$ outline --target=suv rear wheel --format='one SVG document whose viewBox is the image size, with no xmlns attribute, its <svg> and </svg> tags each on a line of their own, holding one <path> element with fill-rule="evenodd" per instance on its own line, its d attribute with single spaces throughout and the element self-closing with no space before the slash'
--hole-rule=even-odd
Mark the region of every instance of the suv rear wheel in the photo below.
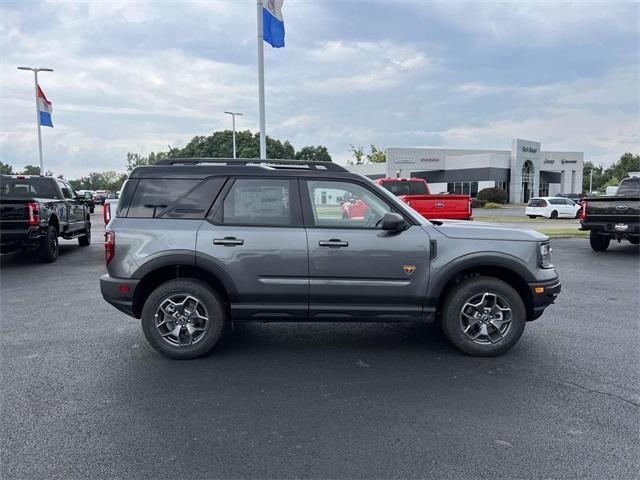
<svg viewBox="0 0 640 480">
<path fill-rule="evenodd" d="M 168 357 L 176 359 L 186 359 L 199 357 L 209 352 L 219 341 L 227 321 L 227 315 L 222 298 L 205 283 L 196 279 L 184 278 L 169 281 L 158 286 L 148 297 L 142 310 L 142 329 L 149 343 L 159 352 Z"/>
<path fill-rule="evenodd" d="M 442 328 L 447 339 L 457 348 L 465 353 L 476 356 L 497 356 L 511 349 L 522 335 L 526 320 L 525 306 L 518 292 L 504 281 L 491 277 L 481 276 L 466 279 L 456 286 L 446 299 L 442 313 Z"/>
</svg>

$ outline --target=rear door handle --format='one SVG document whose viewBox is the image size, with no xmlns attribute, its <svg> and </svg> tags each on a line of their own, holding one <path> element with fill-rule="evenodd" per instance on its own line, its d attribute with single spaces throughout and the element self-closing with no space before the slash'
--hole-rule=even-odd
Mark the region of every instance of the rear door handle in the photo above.
<svg viewBox="0 0 640 480">
<path fill-rule="evenodd" d="M 214 239 L 213 242 L 214 245 L 233 246 L 243 245 L 244 244 L 244 240 L 235 238 L 236 237 L 225 237 L 221 239 Z"/>
<path fill-rule="evenodd" d="M 349 243 L 346 241 L 342 241 L 338 239 L 329 239 L 331 240 L 319 241 L 319 246 L 324 247 L 334 247 L 332 248 L 348 247 Z"/>
</svg>

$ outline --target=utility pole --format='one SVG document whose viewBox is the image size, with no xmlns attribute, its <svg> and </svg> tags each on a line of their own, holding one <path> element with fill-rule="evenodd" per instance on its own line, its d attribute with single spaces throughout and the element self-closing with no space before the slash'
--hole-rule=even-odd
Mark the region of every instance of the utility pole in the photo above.
<svg viewBox="0 0 640 480">
<path fill-rule="evenodd" d="M 593 169 L 591 169 L 590 172 L 589 193 L 591 195 L 592 195 L 592 191 L 593 175 Z"/>
<path fill-rule="evenodd" d="M 36 113 L 36 119 L 38 138 L 39 154 L 40 170 L 40 174 L 43 175 L 45 174 L 44 170 L 42 148 L 41 134 L 40 115 L 38 105 L 38 72 L 53 72 L 53 70 L 48 68 L 19 67 L 16 67 L 20 70 L 28 70 L 34 72 L 35 91 Z"/>
<path fill-rule="evenodd" d="M 236 115 L 242 116 L 243 114 L 238 112 L 234 112 L 227 111 L 223 112 L 232 116 L 232 124 L 233 152 L 233 157 L 235 160 L 236 156 L 236 136 L 235 119 Z"/>
<path fill-rule="evenodd" d="M 264 79 L 264 55 L 263 14 L 263 0 L 257 0 L 257 21 L 258 63 L 259 97 L 259 114 L 260 136 L 260 159 L 267 159 L 266 148 L 265 121 L 265 102 Z"/>
</svg>

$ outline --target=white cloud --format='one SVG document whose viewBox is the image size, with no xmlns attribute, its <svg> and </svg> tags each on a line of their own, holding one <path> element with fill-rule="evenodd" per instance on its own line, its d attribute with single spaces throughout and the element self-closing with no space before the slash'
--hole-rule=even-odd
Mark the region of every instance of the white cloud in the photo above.
<svg viewBox="0 0 640 480">
<path fill-rule="evenodd" d="M 384 30 L 371 12 L 383 12 L 384 3 L 361 11 L 357 21 L 346 21 L 340 12 L 357 9 L 355 3 L 285 2 L 288 47 L 277 50 L 266 47 L 267 134 L 290 141 L 296 146 L 326 144 L 336 160 L 347 160 L 350 144 L 417 146 L 433 142 L 439 145 L 507 148 L 512 136 L 539 139 L 546 148 L 585 150 L 587 159 L 612 160 L 625 150 L 638 151 L 638 81 L 636 4 L 590 5 L 530 2 L 509 4 L 485 3 L 481 4 L 398 2 Z M 54 129 L 42 129 L 46 166 L 70 177 L 105 168 L 123 170 L 126 151 L 146 152 L 184 145 L 191 137 L 230 127 L 230 120 L 221 112 L 231 109 L 245 113 L 238 121 L 238 129 L 257 129 L 257 82 L 255 64 L 255 3 L 228 1 L 43 2 L 25 6 L 18 2 L 0 4 L 0 153 L 3 161 L 19 166 L 37 161 L 31 77 L 15 68 L 21 64 L 53 67 L 56 72 L 42 75 L 42 86 L 54 104 Z M 526 78 L 503 74 L 523 60 L 520 51 L 548 58 L 545 70 L 527 69 Z M 572 65 L 573 57 L 586 49 L 600 48 L 600 56 L 587 65 Z M 559 67 L 571 74 L 556 80 L 542 74 Z M 624 61 L 603 60 L 603 52 Z M 469 47 L 478 58 L 467 58 Z M 607 38 L 604 31 L 620 35 Z"/>
</svg>

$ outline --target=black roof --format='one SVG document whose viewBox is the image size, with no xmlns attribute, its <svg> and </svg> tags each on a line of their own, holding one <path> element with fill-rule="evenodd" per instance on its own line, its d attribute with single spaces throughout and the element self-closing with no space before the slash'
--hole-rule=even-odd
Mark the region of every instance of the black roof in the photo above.
<svg viewBox="0 0 640 480">
<path fill-rule="evenodd" d="M 285 160 L 202 158 L 171 158 L 160 161 L 156 165 L 141 166 L 134 168 L 129 178 L 202 178 L 214 175 L 297 176 L 301 175 L 322 176 L 329 174 L 337 174 L 341 177 L 345 174 L 353 175 L 345 168 L 332 162 L 325 162 L 298 160 Z"/>
</svg>

